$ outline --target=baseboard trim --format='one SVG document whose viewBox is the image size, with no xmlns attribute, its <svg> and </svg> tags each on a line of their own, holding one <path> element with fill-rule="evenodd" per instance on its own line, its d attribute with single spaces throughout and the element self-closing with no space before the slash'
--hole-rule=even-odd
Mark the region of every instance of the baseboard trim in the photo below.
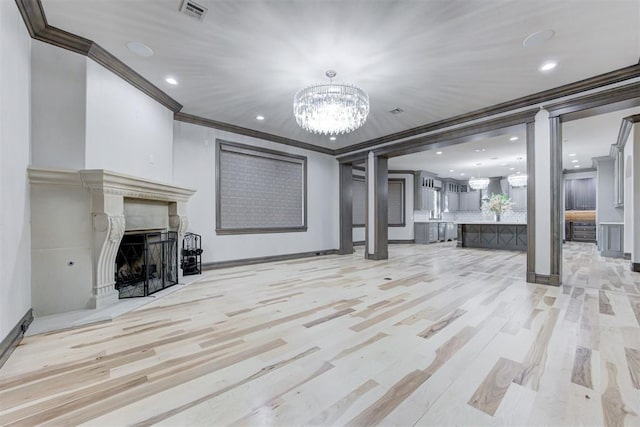
<svg viewBox="0 0 640 427">
<path fill-rule="evenodd" d="M 623 259 L 626 260 L 631 260 L 631 253 L 629 252 L 624 252 L 623 255 Z"/>
<path fill-rule="evenodd" d="M 391 244 L 415 244 L 415 239 L 409 239 L 405 240 L 389 240 L 388 243 Z"/>
<path fill-rule="evenodd" d="M 25 314 L 9 333 L 2 341 L 0 344 L 0 368 L 3 366 L 15 349 L 20 343 L 26 331 L 33 320 L 33 310 L 29 309 Z"/>
<path fill-rule="evenodd" d="M 531 283 L 541 284 L 551 286 L 560 286 L 561 282 L 560 280 L 560 276 L 555 274 L 548 275 L 536 274 L 531 272 L 527 272 L 527 281 Z"/>
<path fill-rule="evenodd" d="M 630 263 L 631 271 L 636 272 L 640 272 L 640 263 L 636 263 L 632 262 Z"/>
<path fill-rule="evenodd" d="M 535 272 L 528 271 L 526 274 L 526 281 L 529 283 L 536 283 L 536 276 Z"/>
<path fill-rule="evenodd" d="M 279 261 L 283 261 L 310 257 L 339 254 L 339 249 L 331 249 L 329 250 L 323 250 L 300 253 L 279 255 L 243 259 L 224 261 L 205 263 L 202 264 L 202 270 L 210 270 L 226 268 L 240 266 L 256 264 Z"/>
</svg>

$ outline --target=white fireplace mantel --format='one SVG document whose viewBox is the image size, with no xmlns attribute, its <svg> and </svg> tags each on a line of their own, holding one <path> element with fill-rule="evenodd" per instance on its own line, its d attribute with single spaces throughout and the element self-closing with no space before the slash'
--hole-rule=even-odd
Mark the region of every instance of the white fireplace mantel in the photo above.
<svg viewBox="0 0 640 427">
<path fill-rule="evenodd" d="M 100 308 L 118 301 L 118 294 L 115 288 L 115 262 L 117 251 L 126 228 L 126 220 L 124 212 L 125 199 L 138 199 L 165 202 L 168 206 L 167 229 L 177 232 L 180 242 L 188 227 L 186 204 L 195 191 L 190 189 L 105 170 L 63 170 L 31 167 L 28 171 L 32 189 L 32 206 L 42 207 L 32 212 L 32 236 L 32 256 L 35 272 L 32 282 L 32 293 L 34 297 L 34 310 L 47 314 L 51 314 L 85 308 Z M 79 271 L 75 274 L 70 274 L 73 267 Z"/>
<path fill-rule="evenodd" d="M 174 202 L 187 202 L 190 196 L 194 194 L 195 190 L 176 186 L 100 169 L 92 169 L 76 171 L 29 167 L 30 184 L 53 185 L 80 185 L 90 190 L 133 198 Z"/>
</svg>

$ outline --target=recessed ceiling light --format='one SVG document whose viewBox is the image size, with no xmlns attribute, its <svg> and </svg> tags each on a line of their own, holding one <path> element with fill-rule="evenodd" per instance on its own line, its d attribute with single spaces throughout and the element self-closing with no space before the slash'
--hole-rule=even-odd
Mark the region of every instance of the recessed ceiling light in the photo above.
<svg viewBox="0 0 640 427">
<path fill-rule="evenodd" d="M 464 173 L 460 173 L 461 176 L 464 176 L 466 174 Z"/>
<path fill-rule="evenodd" d="M 449 172 L 454 172 L 454 169 L 450 169 Z"/>
<path fill-rule="evenodd" d="M 166 82 L 172 85 L 177 85 L 178 83 L 178 82 L 175 78 L 171 77 L 164 78 Z"/>
<path fill-rule="evenodd" d="M 550 29 L 538 31 L 529 35 L 524 39 L 523 43 L 523 47 L 527 48 L 532 47 L 538 46 L 551 39 L 555 34 L 554 30 Z"/>
<path fill-rule="evenodd" d="M 148 46 L 141 42 L 137 41 L 127 42 L 126 46 L 129 50 L 135 54 L 139 56 L 145 57 L 149 57 L 154 54 L 153 50 Z"/>
<path fill-rule="evenodd" d="M 578 159 L 574 159 L 570 162 L 574 163 L 578 163 L 580 161 Z"/>
<path fill-rule="evenodd" d="M 576 153 L 572 153 L 567 155 L 570 157 L 575 157 L 576 155 Z"/>
<path fill-rule="evenodd" d="M 485 148 L 480 148 L 482 149 L 476 149 L 473 151 L 478 152 L 482 152 L 486 151 Z"/>
<path fill-rule="evenodd" d="M 437 151 L 436 154 L 439 155 L 443 154 L 443 152 L 441 151 Z"/>
<path fill-rule="evenodd" d="M 511 137 L 509 140 L 512 141 L 517 141 L 519 138 L 516 136 Z"/>
<path fill-rule="evenodd" d="M 256 120 L 257 120 L 261 121 L 265 119 L 265 117 L 261 115 L 257 115 L 259 116 L 256 116 Z"/>
<path fill-rule="evenodd" d="M 547 61 L 540 66 L 539 70 L 543 72 L 546 72 L 556 68 L 557 64 L 557 62 L 551 61 Z"/>
<path fill-rule="evenodd" d="M 515 168 L 514 167 L 510 167 L 509 170 L 515 170 Z"/>
<path fill-rule="evenodd" d="M 582 166 L 578 165 L 574 165 L 574 168 L 579 168 Z"/>
<path fill-rule="evenodd" d="M 335 141 L 336 139 L 336 137 L 335 136 L 331 136 L 329 139 L 332 141 Z"/>
<path fill-rule="evenodd" d="M 504 166 L 508 166 L 508 163 L 502 163 L 499 165 Z"/>
</svg>

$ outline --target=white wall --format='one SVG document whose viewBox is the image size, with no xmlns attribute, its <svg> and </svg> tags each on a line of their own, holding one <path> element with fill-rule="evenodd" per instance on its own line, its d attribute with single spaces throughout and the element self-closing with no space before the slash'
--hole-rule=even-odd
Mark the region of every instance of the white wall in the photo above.
<svg viewBox="0 0 640 427">
<path fill-rule="evenodd" d="M 29 218 L 30 214 L 29 191 L 26 169 L 30 160 L 30 113 L 31 71 L 30 58 L 31 40 L 14 1 L 0 1 L 0 340 L 4 339 L 31 307 L 30 278 L 30 233 Z"/>
<path fill-rule="evenodd" d="M 339 204 L 338 162 L 330 156 L 249 137 L 191 124 L 175 121 L 174 126 L 174 137 L 173 184 L 197 190 L 188 203 L 189 231 L 202 235 L 204 253 L 202 262 L 212 262 L 335 249 L 339 247 Z M 252 234 L 242 235 L 215 235 L 215 144 L 216 138 L 301 155 L 308 156 L 307 171 L 308 190 L 307 214 L 308 228 L 306 232 Z"/>
<path fill-rule="evenodd" d="M 33 41 L 31 55 L 32 73 L 31 77 L 32 93 L 32 162 L 34 166 L 77 170 L 85 167 L 86 69 L 88 60 L 85 56 L 38 41 Z"/>
<path fill-rule="evenodd" d="M 631 173 L 632 177 L 632 192 L 631 192 L 633 201 L 632 206 L 632 219 L 633 227 L 632 231 L 633 239 L 633 246 L 631 250 L 631 261 L 635 264 L 640 264 L 640 180 L 640 133 L 639 126 L 636 122 L 634 126 L 634 132 L 627 144 L 628 145 L 633 144 L 633 164 Z"/>
<path fill-rule="evenodd" d="M 634 170 L 633 166 L 634 160 L 634 143 L 635 134 L 640 134 L 635 128 L 635 124 L 625 145 L 623 153 L 624 157 L 624 253 L 632 254 L 634 230 L 634 205 L 633 207 Z"/>
<path fill-rule="evenodd" d="M 88 60 L 86 72 L 87 76 L 86 101 L 86 169 L 105 169 L 147 179 L 170 183 L 172 178 L 173 134 L 173 113 L 162 105 L 92 60 Z"/>
</svg>

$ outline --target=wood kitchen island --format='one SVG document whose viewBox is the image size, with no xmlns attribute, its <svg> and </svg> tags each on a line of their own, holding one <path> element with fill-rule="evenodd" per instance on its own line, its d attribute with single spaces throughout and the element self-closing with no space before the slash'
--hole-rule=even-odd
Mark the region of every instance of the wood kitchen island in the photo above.
<svg viewBox="0 0 640 427">
<path fill-rule="evenodd" d="M 457 247 L 463 247 L 482 248 L 527 251 L 527 223 L 505 222 L 469 222 L 467 223 L 457 223 L 458 231 L 458 240 Z"/>
</svg>

